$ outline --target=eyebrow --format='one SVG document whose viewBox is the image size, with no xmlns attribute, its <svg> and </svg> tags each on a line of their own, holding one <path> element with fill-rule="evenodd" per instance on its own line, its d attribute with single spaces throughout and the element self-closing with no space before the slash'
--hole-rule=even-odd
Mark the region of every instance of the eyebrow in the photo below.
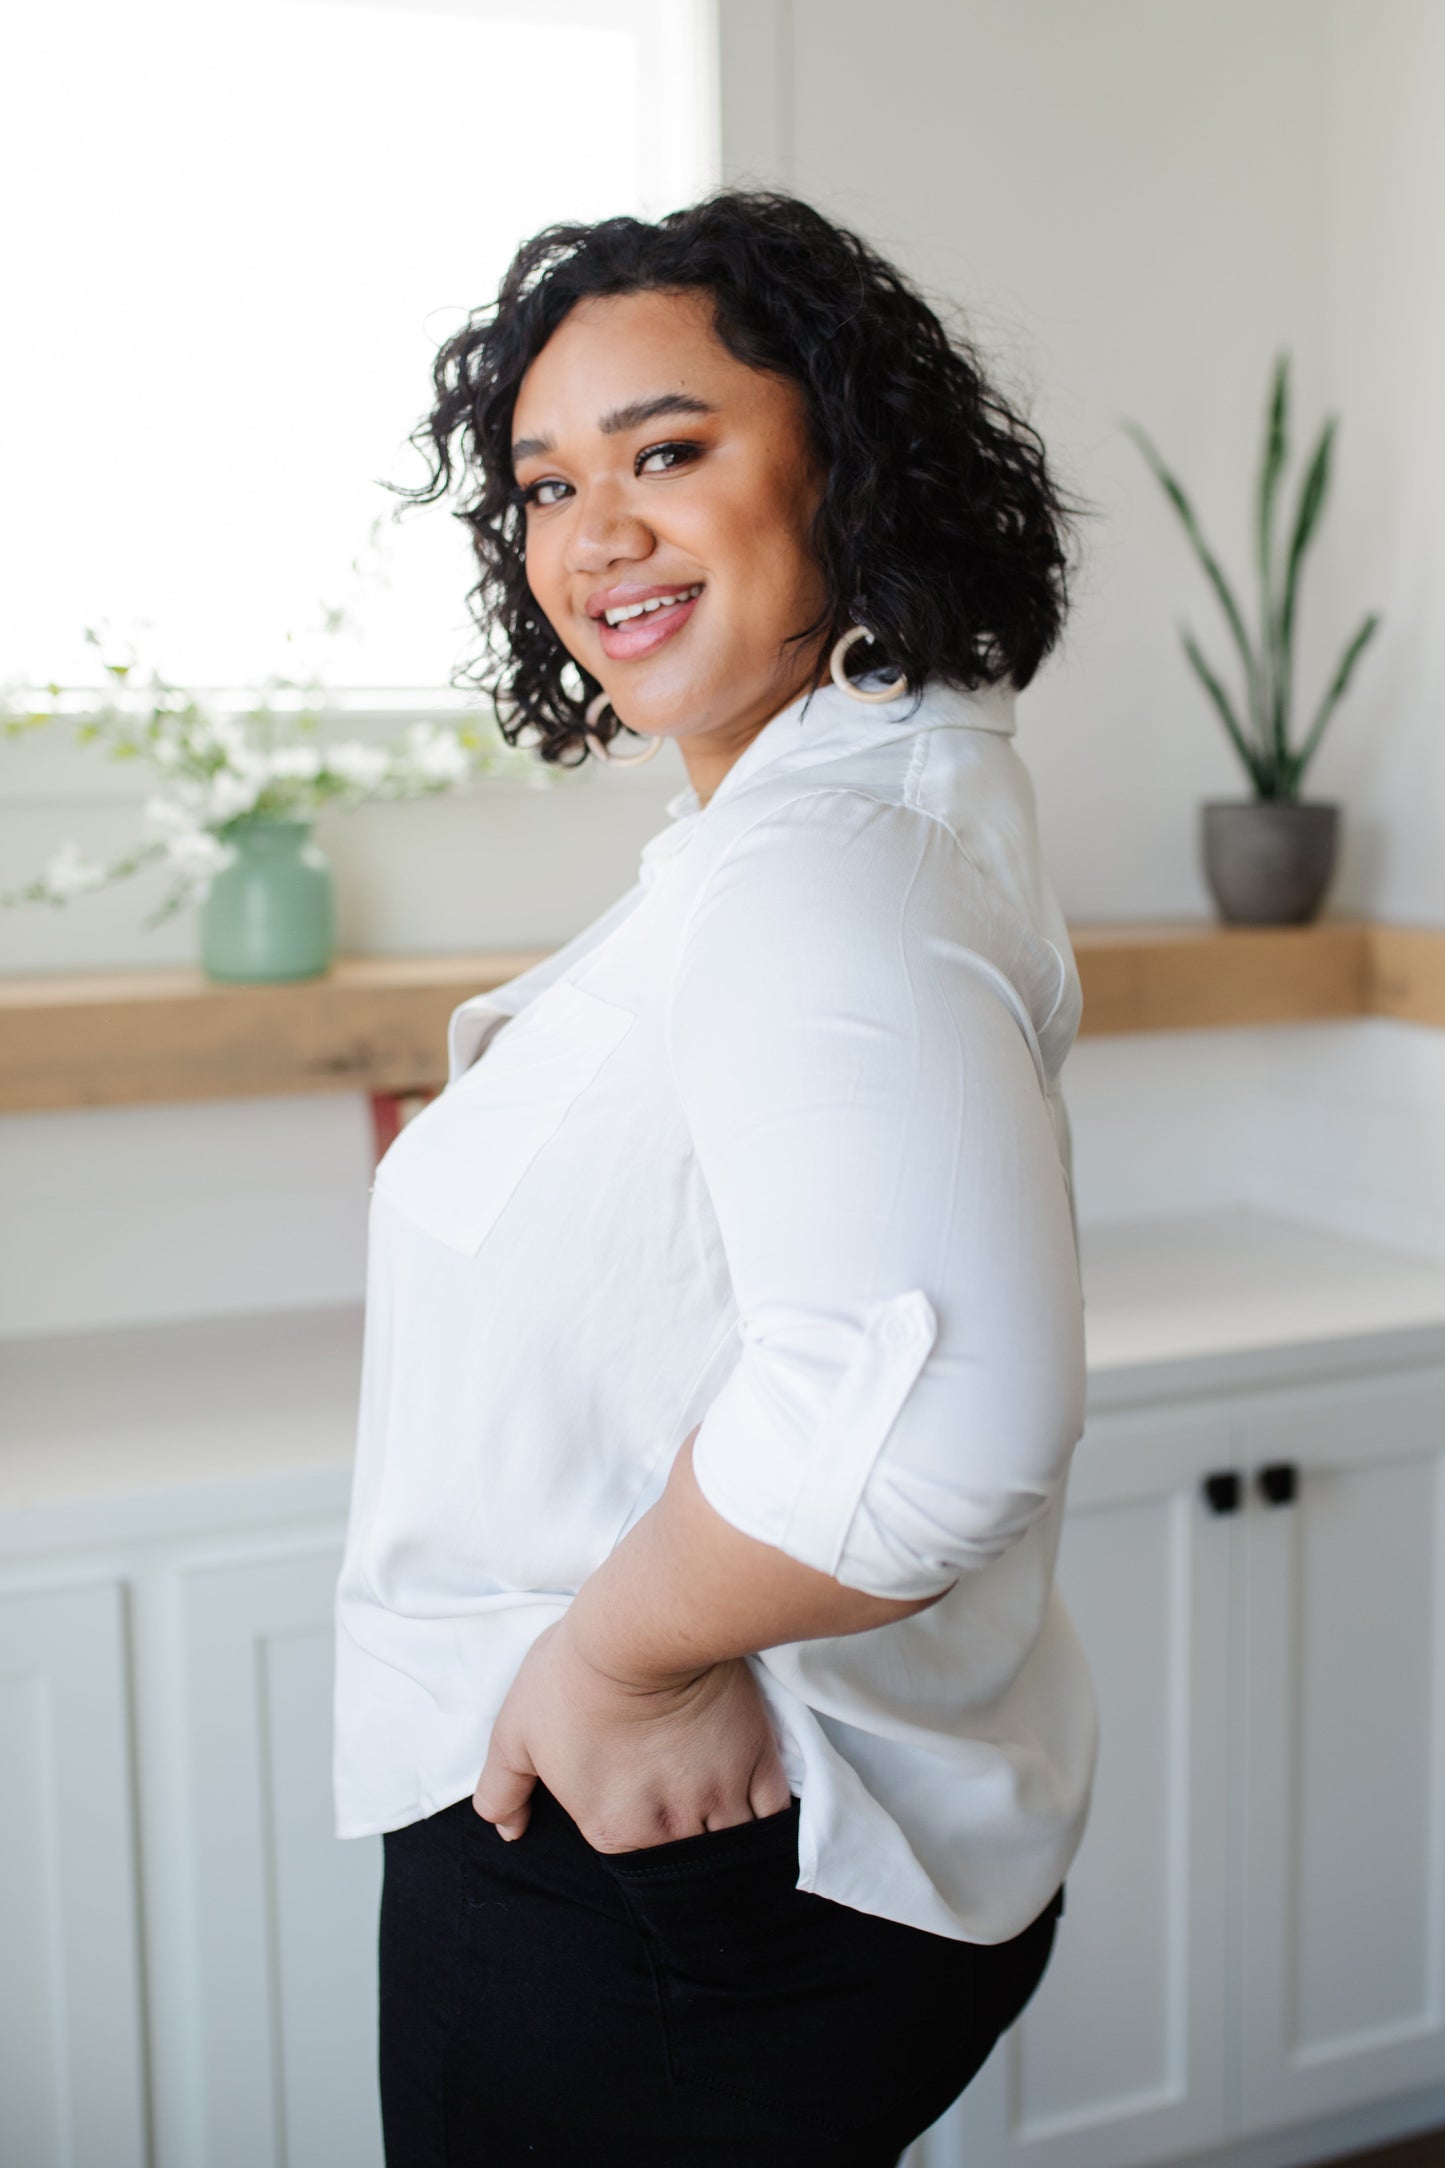
<svg viewBox="0 0 1445 2168">
<path fill-rule="evenodd" d="M 717 411 L 712 404 L 697 396 L 678 392 L 666 392 L 627 404 L 600 416 L 598 424 L 599 430 L 606 435 L 625 433 L 664 415 L 710 416 Z M 513 466 L 526 458 L 550 454 L 555 448 L 551 438 L 541 436 L 519 439 L 511 447 Z"/>
</svg>

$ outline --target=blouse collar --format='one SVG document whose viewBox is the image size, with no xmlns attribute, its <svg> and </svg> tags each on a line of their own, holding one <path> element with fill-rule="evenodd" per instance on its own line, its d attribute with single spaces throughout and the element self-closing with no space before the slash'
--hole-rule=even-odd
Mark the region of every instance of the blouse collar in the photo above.
<svg viewBox="0 0 1445 2168">
<path fill-rule="evenodd" d="M 704 811 L 750 784 L 763 769 L 781 761 L 802 769 L 891 735 L 930 729 L 963 728 L 1010 736 L 1016 734 L 1015 688 L 1009 683 L 970 690 L 936 681 L 927 687 L 916 709 L 911 691 L 888 703 L 859 703 L 830 683 L 797 697 L 768 721 L 730 767 L 704 808 L 690 782 L 665 802 L 664 809 L 673 826 L 644 848 L 643 856 L 681 840 Z"/>
</svg>

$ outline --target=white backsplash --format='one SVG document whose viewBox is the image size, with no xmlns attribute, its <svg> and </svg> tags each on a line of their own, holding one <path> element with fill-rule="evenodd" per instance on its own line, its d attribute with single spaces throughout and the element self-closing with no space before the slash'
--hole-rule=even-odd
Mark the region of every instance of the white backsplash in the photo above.
<svg viewBox="0 0 1445 2168">
<path fill-rule="evenodd" d="M 0 1122 L 0 1337 L 321 1306 L 361 1299 L 371 1148 L 368 1102 L 357 1094 L 328 1095 L 12 1116 Z M 1445 1260 L 1445 1032 L 1375 1018 L 1348 1022 L 1083 1038 L 1063 1075 L 1074 1139 L 1076 1195 L 1081 1226 L 1250 1208 L 1436 1260 Z"/>
<path fill-rule="evenodd" d="M 16 1115 L 0 1120 L 0 1338 L 334 1304 L 361 1298 L 371 1157 L 369 1106 L 365 1098 L 353 1093 Z"/>
<path fill-rule="evenodd" d="M 1082 1039 L 1074 1048 L 1063 1075 L 1074 1135 L 1076 1199 L 1081 1223 L 1156 1218 L 1245 1207 L 1312 1224 L 1423 1257 L 1445 1260 L 1445 1030 L 1375 1018 L 1257 1028 L 1228 1028 Z"/>
</svg>

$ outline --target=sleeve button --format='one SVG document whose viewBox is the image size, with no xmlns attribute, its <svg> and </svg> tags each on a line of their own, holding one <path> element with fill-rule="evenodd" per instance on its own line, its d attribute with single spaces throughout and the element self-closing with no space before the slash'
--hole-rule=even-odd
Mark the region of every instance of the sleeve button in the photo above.
<svg viewBox="0 0 1445 2168">
<path fill-rule="evenodd" d="M 903 1348 L 914 1343 L 917 1337 L 917 1328 L 912 1318 L 903 1313 L 896 1312 L 885 1316 L 882 1322 L 881 1335 L 885 1344 L 891 1347 Z"/>
</svg>

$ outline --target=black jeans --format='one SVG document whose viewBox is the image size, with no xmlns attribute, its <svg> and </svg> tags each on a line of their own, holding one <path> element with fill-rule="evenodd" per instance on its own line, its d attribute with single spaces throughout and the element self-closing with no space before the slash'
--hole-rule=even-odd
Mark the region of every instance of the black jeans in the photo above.
<svg viewBox="0 0 1445 2168">
<path fill-rule="evenodd" d="M 958 2097 L 1034 1993 L 1049 1961 L 1063 1889 L 1021 1935 L 998 1946 L 969 1943 L 915 1929 L 796 1889 L 799 1804 L 745 1823 L 615 1855 L 596 1851 L 558 1801 L 538 1782 L 526 1831 L 510 1844 L 474 1812 L 470 1799 L 387 1836 L 380 1927 L 380 2076 L 387 2168 L 729 2168 L 885 2168 Z"/>
</svg>

